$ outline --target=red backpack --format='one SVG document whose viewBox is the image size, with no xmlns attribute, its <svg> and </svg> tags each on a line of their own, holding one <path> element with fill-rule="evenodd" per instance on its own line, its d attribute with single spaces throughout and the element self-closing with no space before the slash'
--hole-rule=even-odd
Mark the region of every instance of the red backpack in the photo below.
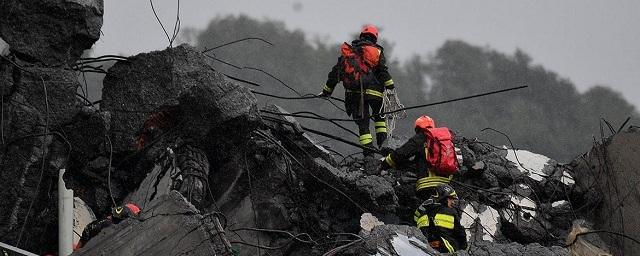
<svg viewBox="0 0 640 256">
<path fill-rule="evenodd" d="M 451 131 L 445 127 L 440 127 L 438 128 L 430 128 L 423 130 L 426 137 L 425 147 L 426 157 L 429 166 L 433 169 L 436 174 L 443 176 L 447 176 L 455 174 L 458 170 L 458 162 L 456 154 Z"/>
<path fill-rule="evenodd" d="M 343 57 L 343 70 L 345 73 L 344 79 L 346 84 L 357 84 L 356 81 L 371 79 L 367 76 L 371 76 L 371 69 L 379 64 L 381 50 L 375 46 L 366 44 L 357 46 L 352 46 L 345 42 L 341 46 L 341 54 Z M 366 83 L 368 81 L 362 81 Z"/>
</svg>

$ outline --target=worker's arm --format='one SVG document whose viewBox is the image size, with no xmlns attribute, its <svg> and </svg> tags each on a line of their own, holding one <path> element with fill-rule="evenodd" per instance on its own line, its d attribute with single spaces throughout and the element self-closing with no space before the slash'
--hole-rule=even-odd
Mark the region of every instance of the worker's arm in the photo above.
<svg viewBox="0 0 640 256">
<path fill-rule="evenodd" d="M 374 74 L 376 75 L 376 79 L 382 83 L 384 85 L 385 89 L 394 89 L 395 87 L 394 83 L 391 76 L 388 71 L 388 68 L 386 64 L 386 59 L 382 47 L 378 47 L 381 51 L 378 65 L 374 68 Z"/>
<path fill-rule="evenodd" d="M 414 156 L 416 151 L 424 147 L 424 142 L 425 138 L 424 134 L 420 132 L 410 138 L 407 142 L 397 149 L 388 154 L 382 162 L 383 168 L 396 168 L 397 165 L 405 163 L 413 156 Z"/>
<path fill-rule="evenodd" d="M 342 57 L 339 57 L 337 62 L 332 68 L 328 75 L 328 77 L 324 87 L 322 91 L 321 95 L 326 96 L 330 96 L 333 92 L 338 82 L 342 81 L 342 76 L 341 72 L 342 68 L 341 66 L 342 61 Z"/>
</svg>

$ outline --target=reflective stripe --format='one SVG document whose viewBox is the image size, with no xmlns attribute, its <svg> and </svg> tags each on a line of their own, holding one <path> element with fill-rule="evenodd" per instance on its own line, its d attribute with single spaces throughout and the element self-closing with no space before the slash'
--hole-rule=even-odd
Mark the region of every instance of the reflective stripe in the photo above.
<svg viewBox="0 0 640 256">
<path fill-rule="evenodd" d="M 453 175 L 446 177 L 436 175 L 433 171 L 428 171 L 428 176 L 420 179 L 416 182 L 416 190 L 420 190 L 426 188 L 432 188 L 438 186 L 438 185 L 447 184 L 452 180 L 453 176 Z"/>
<path fill-rule="evenodd" d="M 384 82 L 384 84 L 385 86 L 389 86 L 394 84 L 393 80 L 391 79 L 390 79 Z"/>
<path fill-rule="evenodd" d="M 385 160 L 390 167 L 395 168 L 396 166 L 396 165 L 395 161 L 391 158 L 391 154 L 389 154 L 385 159 Z"/>
<path fill-rule="evenodd" d="M 449 253 L 454 253 L 455 251 L 455 250 L 451 244 L 446 239 L 441 237 L 441 239 L 445 245 L 445 246 L 447 249 Z"/>
<path fill-rule="evenodd" d="M 366 94 L 379 97 L 383 97 L 383 93 L 380 92 L 372 89 L 366 89 Z"/>
<path fill-rule="evenodd" d="M 376 133 L 385 133 L 387 132 L 386 123 L 385 121 L 378 121 L 373 123 L 376 129 Z"/>
<path fill-rule="evenodd" d="M 370 134 L 364 134 L 359 137 L 360 142 L 362 145 L 366 145 L 372 143 L 373 139 L 372 135 Z"/>
<path fill-rule="evenodd" d="M 429 226 L 429 220 L 427 215 L 424 215 L 417 219 L 416 223 L 418 228 L 427 227 Z"/>
<path fill-rule="evenodd" d="M 331 88 L 327 85 L 325 85 L 323 89 L 323 91 L 331 93 L 333 90 L 333 88 Z"/>
<path fill-rule="evenodd" d="M 449 229 L 453 229 L 454 227 L 454 216 L 446 214 L 441 214 L 439 213 L 435 215 L 434 220 L 434 225 L 437 226 Z"/>
<path fill-rule="evenodd" d="M 379 97 L 383 97 L 383 93 L 372 89 L 366 89 L 365 92 L 366 94 Z M 360 93 L 360 91 L 358 90 L 354 90 L 346 89 L 344 90 L 348 93 Z"/>
<path fill-rule="evenodd" d="M 420 212 L 417 210 L 415 210 L 414 215 L 414 221 L 417 223 L 418 220 L 421 216 Z"/>
</svg>

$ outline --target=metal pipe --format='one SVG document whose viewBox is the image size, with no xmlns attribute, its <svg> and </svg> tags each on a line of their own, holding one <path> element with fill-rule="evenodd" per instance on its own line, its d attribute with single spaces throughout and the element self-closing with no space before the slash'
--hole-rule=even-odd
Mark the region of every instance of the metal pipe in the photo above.
<svg viewBox="0 0 640 256">
<path fill-rule="evenodd" d="M 59 224 L 58 228 L 59 232 L 59 242 L 58 240 L 59 254 L 61 256 L 65 256 L 70 255 L 73 251 L 73 190 L 67 189 L 64 182 L 63 177 L 65 169 L 60 169 L 58 178 L 58 218 Z"/>
<path fill-rule="evenodd" d="M 1 253 L 0 255 L 16 255 L 14 254 L 9 254 L 9 252 L 13 252 L 20 255 L 29 256 L 38 256 L 38 255 L 21 249 L 4 243 L 0 242 L 0 252 Z"/>
</svg>

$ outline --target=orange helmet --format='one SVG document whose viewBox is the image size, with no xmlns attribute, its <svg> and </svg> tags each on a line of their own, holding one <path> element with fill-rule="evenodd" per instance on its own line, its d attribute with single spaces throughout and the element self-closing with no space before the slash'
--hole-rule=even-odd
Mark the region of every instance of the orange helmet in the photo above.
<svg viewBox="0 0 640 256">
<path fill-rule="evenodd" d="M 414 128 L 419 129 L 417 128 L 424 130 L 422 129 L 433 128 L 435 127 L 435 123 L 433 119 L 431 117 L 424 115 L 426 116 L 422 116 L 417 119 L 416 119 Z"/>
<path fill-rule="evenodd" d="M 362 29 L 361 33 L 360 33 L 361 35 L 366 34 L 368 34 L 373 35 L 376 40 L 377 40 L 378 36 L 378 28 L 373 25 L 365 25 Z"/>
</svg>

